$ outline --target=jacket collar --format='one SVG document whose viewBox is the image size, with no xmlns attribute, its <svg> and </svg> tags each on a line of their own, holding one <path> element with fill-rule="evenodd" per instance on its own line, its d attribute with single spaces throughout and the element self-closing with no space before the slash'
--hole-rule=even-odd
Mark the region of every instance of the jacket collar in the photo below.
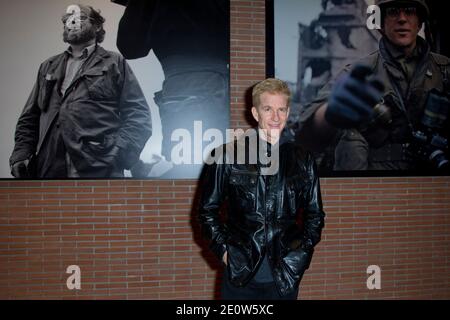
<svg viewBox="0 0 450 320">
<path fill-rule="evenodd" d="M 65 52 L 49 59 L 50 66 L 47 72 L 47 74 L 58 77 L 59 78 L 63 76 L 60 72 L 56 70 L 62 68 L 67 60 L 68 55 L 67 50 Z M 85 69 L 89 69 L 96 65 L 104 59 L 105 59 L 111 56 L 105 49 L 98 45 L 94 47 L 92 54 L 94 55 L 87 65 Z"/>
<path fill-rule="evenodd" d="M 380 41 L 379 45 L 380 51 L 382 57 L 385 62 L 391 65 L 398 66 L 399 63 L 398 60 L 405 57 L 404 53 L 400 50 L 393 44 L 384 36 L 383 36 Z M 430 52 L 430 48 L 428 44 L 422 37 L 418 36 L 417 41 L 416 47 L 413 51 L 412 55 L 407 59 L 415 59 L 419 62 L 428 56 Z"/>
<path fill-rule="evenodd" d="M 263 139 L 260 135 L 259 127 L 255 129 L 256 133 L 257 134 L 259 143 L 264 145 L 264 144 L 268 146 L 268 149 L 272 148 L 279 147 L 289 142 L 290 142 L 294 141 L 294 137 L 290 131 L 285 127 L 281 133 L 279 140 L 274 144 L 272 144 Z"/>
</svg>

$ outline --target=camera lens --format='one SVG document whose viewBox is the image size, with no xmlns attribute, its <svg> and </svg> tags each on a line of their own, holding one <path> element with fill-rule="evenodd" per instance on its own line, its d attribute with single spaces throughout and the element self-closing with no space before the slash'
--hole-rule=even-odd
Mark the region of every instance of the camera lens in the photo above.
<svg viewBox="0 0 450 320">
<path fill-rule="evenodd" d="M 430 154 L 429 160 L 439 169 L 444 169 L 448 168 L 449 164 L 449 160 L 446 158 L 445 153 L 441 150 L 436 150 Z"/>
</svg>

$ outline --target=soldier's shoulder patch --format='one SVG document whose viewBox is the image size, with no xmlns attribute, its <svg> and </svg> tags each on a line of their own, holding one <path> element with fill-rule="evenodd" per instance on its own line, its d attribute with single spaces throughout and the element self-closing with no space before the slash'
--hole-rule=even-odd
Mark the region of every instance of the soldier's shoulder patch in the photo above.
<svg viewBox="0 0 450 320">
<path fill-rule="evenodd" d="M 435 53 L 431 53 L 432 56 L 435 61 L 438 65 L 443 65 L 445 66 L 450 65 L 450 59 L 448 57 Z"/>
<path fill-rule="evenodd" d="M 366 65 L 372 68 L 373 69 L 375 68 L 378 62 L 380 54 L 379 55 L 379 51 L 375 51 L 361 59 L 356 63 L 353 64 L 361 64 Z"/>
</svg>

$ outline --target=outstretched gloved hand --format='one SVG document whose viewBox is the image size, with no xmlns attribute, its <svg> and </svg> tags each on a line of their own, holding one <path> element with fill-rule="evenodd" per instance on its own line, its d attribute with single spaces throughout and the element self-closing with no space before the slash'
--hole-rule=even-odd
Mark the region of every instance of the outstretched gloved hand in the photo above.
<svg viewBox="0 0 450 320">
<path fill-rule="evenodd" d="M 372 70 L 368 66 L 362 65 L 356 65 L 350 73 L 337 80 L 328 101 L 328 106 L 325 112 L 325 118 L 329 124 L 337 128 L 347 129 L 356 127 L 371 120 L 374 114 L 373 107 L 382 101 L 384 87 L 383 83 L 374 76 Z"/>
</svg>

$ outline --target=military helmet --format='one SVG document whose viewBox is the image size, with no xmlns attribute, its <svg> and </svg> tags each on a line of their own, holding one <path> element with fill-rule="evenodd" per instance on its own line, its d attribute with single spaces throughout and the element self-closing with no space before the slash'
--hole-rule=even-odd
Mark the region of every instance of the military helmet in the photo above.
<svg viewBox="0 0 450 320">
<path fill-rule="evenodd" d="M 423 21 L 427 19 L 429 15 L 429 8 L 427 4 L 426 5 L 425 0 L 377 0 L 376 3 L 382 10 L 384 6 L 385 7 L 391 5 L 402 4 L 409 5 L 413 5 L 419 8 L 420 13 L 420 17 L 421 17 Z"/>
</svg>

